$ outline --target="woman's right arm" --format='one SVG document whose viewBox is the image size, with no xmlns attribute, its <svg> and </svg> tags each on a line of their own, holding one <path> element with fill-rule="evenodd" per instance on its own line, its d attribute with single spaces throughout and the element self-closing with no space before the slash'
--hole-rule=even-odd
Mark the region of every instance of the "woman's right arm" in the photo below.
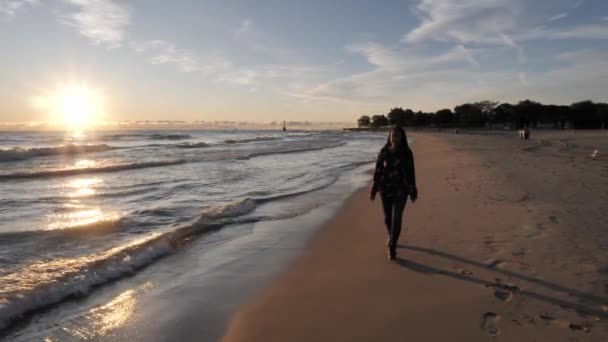
<svg viewBox="0 0 608 342">
<path fill-rule="evenodd" d="M 374 200 L 375 196 L 379 189 L 380 182 L 384 167 L 384 159 L 382 151 L 380 151 L 377 158 L 373 179 L 370 195 L 370 199 Z"/>
</svg>

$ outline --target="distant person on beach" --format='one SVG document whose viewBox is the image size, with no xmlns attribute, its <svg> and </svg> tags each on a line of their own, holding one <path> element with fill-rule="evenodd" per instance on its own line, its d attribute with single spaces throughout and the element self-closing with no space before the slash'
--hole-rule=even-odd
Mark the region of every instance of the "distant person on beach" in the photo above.
<svg viewBox="0 0 608 342">
<path fill-rule="evenodd" d="M 397 126 L 392 129 L 388 137 L 386 145 L 381 150 L 377 159 L 370 195 L 371 201 L 374 201 L 377 193 L 380 192 L 382 201 L 385 223 L 389 237 L 387 242 L 389 259 L 394 260 L 396 257 L 396 249 L 402 226 L 402 217 L 408 195 L 414 203 L 418 197 L 415 176 L 415 171 L 413 154 L 409 146 L 405 132 L 403 128 Z"/>
</svg>

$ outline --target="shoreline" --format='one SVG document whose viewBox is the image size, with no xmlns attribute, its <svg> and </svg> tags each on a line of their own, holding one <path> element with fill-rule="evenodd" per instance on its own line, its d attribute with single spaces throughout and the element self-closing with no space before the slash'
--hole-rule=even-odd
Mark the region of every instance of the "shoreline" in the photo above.
<svg viewBox="0 0 608 342">
<path fill-rule="evenodd" d="M 597 206 L 608 196 L 608 172 L 601 173 L 607 164 L 586 160 L 583 150 L 608 144 L 605 137 L 575 139 L 567 132 L 568 144 L 561 143 L 562 134 L 551 133 L 546 137 L 536 135 L 531 141 L 518 141 L 511 137 L 431 135 L 413 133 L 420 197 L 415 204 L 407 203 L 397 263 L 386 260 L 385 236 L 379 202 L 370 205 L 366 190 L 359 190 L 322 229 L 303 254 L 251 301 L 241 307 L 231 321 L 223 341 L 326 341 L 412 340 L 437 341 L 452 340 L 485 341 L 489 338 L 517 341 L 547 340 L 564 341 L 579 339 L 602 341 L 607 336 L 608 302 L 604 287 L 608 285 L 608 276 L 601 271 L 608 260 L 608 242 L 599 226 L 608 220 L 606 205 L 590 209 L 587 203 Z M 570 181 L 559 188 L 565 178 Z M 539 143 L 538 138 L 550 140 Z"/>
</svg>

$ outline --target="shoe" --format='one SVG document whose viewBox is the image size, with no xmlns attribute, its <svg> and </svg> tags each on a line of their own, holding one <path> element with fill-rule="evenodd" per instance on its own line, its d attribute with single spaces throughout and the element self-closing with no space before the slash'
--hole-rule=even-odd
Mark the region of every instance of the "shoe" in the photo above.
<svg viewBox="0 0 608 342">
<path fill-rule="evenodd" d="M 392 247 L 389 247 L 388 250 L 388 256 L 389 260 L 395 260 L 396 258 L 396 248 Z"/>
</svg>

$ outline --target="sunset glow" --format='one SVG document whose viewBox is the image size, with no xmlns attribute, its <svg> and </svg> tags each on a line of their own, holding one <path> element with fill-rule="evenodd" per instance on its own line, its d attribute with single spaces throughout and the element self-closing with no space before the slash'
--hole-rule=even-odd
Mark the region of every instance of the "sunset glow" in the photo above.
<svg viewBox="0 0 608 342">
<path fill-rule="evenodd" d="M 84 83 L 70 83 L 70 84 L 58 86 L 53 90 L 41 96 L 36 97 L 33 102 L 35 107 L 40 110 L 48 113 L 51 121 L 64 127 L 71 130 L 78 130 L 92 126 L 99 120 L 103 112 L 103 103 L 101 94 Z"/>
</svg>

